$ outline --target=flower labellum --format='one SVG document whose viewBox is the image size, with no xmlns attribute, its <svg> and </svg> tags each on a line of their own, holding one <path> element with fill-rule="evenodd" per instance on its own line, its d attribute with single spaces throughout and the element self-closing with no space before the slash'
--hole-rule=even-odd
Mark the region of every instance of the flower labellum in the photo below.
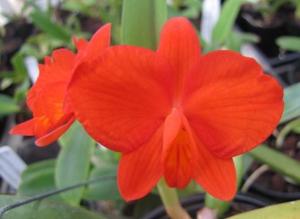
<svg viewBox="0 0 300 219">
<path fill-rule="evenodd" d="M 202 56 L 197 33 L 186 18 L 171 18 L 163 27 L 157 51 L 133 46 L 116 46 L 108 48 L 102 55 L 92 61 L 80 64 L 74 73 L 74 76 L 67 91 L 77 119 L 81 122 L 90 135 L 97 141 L 108 148 L 122 153 L 118 171 L 118 186 L 123 197 L 128 201 L 140 198 L 150 192 L 163 176 L 170 187 L 183 188 L 194 179 L 202 188 L 215 197 L 224 200 L 231 200 L 236 192 L 236 175 L 233 157 L 253 149 L 270 135 L 279 121 L 283 110 L 283 92 L 276 80 L 265 74 L 255 60 L 243 56 L 236 52 L 225 50 L 211 52 Z"/>
<path fill-rule="evenodd" d="M 73 54 L 70 50 L 64 49 L 58 49 L 53 52 L 51 57 L 46 57 L 44 63 L 38 66 L 40 73 L 37 81 L 30 90 L 27 97 L 27 104 L 29 108 L 33 113 L 33 118 L 18 125 L 11 129 L 10 133 L 28 136 L 35 136 L 37 139 L 35 143 L 39 146 L 44 146 L 51 143 L 57 139 L 71 126 L 75 119 L 73 111 L 66 94 L 67 87 L 70 81 L 76 66 L 81 63 L 99 56 L 110 44 L 110 23 L 101 28 L 93 35 L 92 39 L 88 42 L 82 39 L 78 40 L 74 39 L 78 52 L 77 54 Z"/>
</svg>

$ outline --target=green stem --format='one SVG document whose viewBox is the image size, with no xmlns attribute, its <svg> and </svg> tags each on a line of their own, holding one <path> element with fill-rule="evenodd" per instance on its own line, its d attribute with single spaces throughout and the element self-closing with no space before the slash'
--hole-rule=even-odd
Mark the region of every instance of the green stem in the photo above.
<svg viewBox="0 0 300 219">
<path fill-rule="evenodd" d="M 300 2 L 299 2 L 297 3 L 296 4 L 296 10 L 295 14 L 297 19 L 300 19 Z"/>
<path fill-rule="evenodd" d="M 191 217 L 189 215 L 182 207 L 179 200 L 176 189 L 170 188 L 166 183 L 164 179 L 161 179 L 158 184 L 158 190 L 163 203 L 166 211 L 170 218 L 173 219 L 191 219 Z"/>
</svg>

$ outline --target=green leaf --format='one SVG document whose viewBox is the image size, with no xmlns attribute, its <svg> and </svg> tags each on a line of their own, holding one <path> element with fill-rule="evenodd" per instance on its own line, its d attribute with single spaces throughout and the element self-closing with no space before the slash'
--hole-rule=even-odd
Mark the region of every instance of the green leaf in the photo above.
<svg viewBox="0 0 300 219">
<path fill-rule="evenodd" d="M 295 219 L 299 218 L 300 212 L 300 201 L 292 201 L 294 202 L 289 202 L 281 204 L 274 205 L 259 209 L 240 214 L 226 219 Z"/>
<path fill-rule="evenodd" d="M 296 0 L 294 0 L 294 3 L 296 8 L 295 15 L 297 20 L 299 20 L 300 18 L 300 1 Z"/>
<path fill-rule="evenodd" d="M 14 96 L 14 100 L 18 103 L 23 103 L 26 98 L 26 95 L 28 90 L 30 86 L 30 83 L 29 78 L 26 78 L 23 82 L 16 87 Z"/>
<path fill-rule="evenodd" d="M 167 18 L 167 8 L 165 0 L 124 0 L 123 3 L 122 21 L 121 34 L 121 38 L 122 44 L 133 45 L 154 49 L 156 48 L 159 37 L 161 27 Z"/>
<path fill-rule="evenodd" d="M 231 32 L 225 42 L 226 46 L 226 48 L 237 51 L 239 51 L 241 50 L 241 46 L 246 43 L 254 43 L 259 41 L 259 38 L 255 35 L 250 33 L 246 33 L 234 31 L 231 31 Z"/>
<path fill-rule="evenodd" d="M 300 118 L 298 119 L 296 119 L 291 121 L 282 128 L 279 133 L 276 140 L 276 144 L 277 146 L 281 146 L 284 142 L 286 136 L 292 131 L 296 130 L 296 133 L 300 126 Z"/>
<path fill-rule="evenodd" d="M 300 51 L 300 37 L 284 36 L 283 37 L 279 37 L 276 41 L 276 42 L 280 48 L 287 50 L 294 51 Z"/>
<path fill-rule="evenodd" d="M 293 127 L 293 130 L 292 131 L 298 134 L 300 134 L 300 124 L 297 126 Z"/>
<path fill-rule="evenodd" d="M 20 109 L 18 105 L 16 103 L 13 98 L 10 97 L 2 94 L 0 94 L 0 116 L 8 115 L 19 111 Z"/>
<path fill-rule="evenodd" d="M 184 3 L 174 4 L 176 2 L 173 2 L 173 5 L 169 5 L 168 10 L 169 17 L 182 16 L 192 19 L 196 19 L 198 18 L 202 8 L 202 1 L 196 0 L 185 0 Z"/>
<path fill-rule="evenodd" d="M 55 202 L 46 200 L 41 200 L 43 201 L 36 202 L 19 207 L 15 209 L 12 209 L 4 214 L 3 219 L 41 219 L 39 218 L 46 219 L 53 219 L 57 218 L 62 219 L 104 219 L 103 215 L 93 213 L 93 212 L 86 210 L 80 207 L 73 207 L 63 203 L 59 202 Z M 13 196 L 1 195 L 0 198 L 0 206 L 3 207 L 7 205 L 12 204 L 25 199 L 20 197 Z"/>
<path fill-rule="evenodd" d="M 37 58 L 38 59 L 43 59 L 45 56 L 50 54 L 55 48 L 64 47 L 68 46 L 69 40 L 65 41 L 53 37 L 49 37 L 48 33 L 43 32 L 32 36 L 27 39 L 25 44 L 23 44 L 19 52 L 27 56 L 33 56 Z"/>
<path fill-rule="evenodd" d="M 110 179 L 97 182 L 99 183 L 90 184 L 87 188 L 84 195 L 84 198 L 90 200 L 118 200 L 120 199 L 120 195 L 118 191 L 117 183 L 116 182 L 116 178 L 112 178 Z M 90 180 L 99 178 L 100 177 L 106 175 L 116 175 L 117 167 L 114 165 L 108 165 L 98 168 L 94 168 L 91 173 Z"/>
<path fill-rule="evenodd" d="M 56 160 L 52 159 L 53 160 L 46 160 L 29 165 L 26 170 L 22 173 L 21 179 L 21 183 L 18 189 L 18 195 L 23 196 L 31 196 L 56 189 L 55 186 L 54 176 L 55 168 L 55 164 Z"/>
<path fill-rule="evenodd" d="M 55 164 L 56 160 L 54 159 L 47 159 L 49 160 L 45 160 L 41 161 L 31 164 L 22 172 L 22 177 L 21 175 L 22 180 L 26 180 L 26 181 L 31 179 L 34 173 L 41 172 L 44 170 L 49 169 L 53 169 L 55 168 Z"/>
<path fill-rule="evenodd" d="M 93 157 L 93 164 L 96 166 L 101 168 L 104 165 L 108 165 L 106 164 L 113 165 L 117 165 L 120 159 L 120 153 L 117 153 L 106 148 L 101 146 L 99 149 L 95 150 Z"/>
<path fill-rule="evenodd" d="M 56 166 L 55 175 L 55 179 L 57 188 L 62 188 L 82 182 L 87 180 L 90 167 L 90 159 L 92 155 L 95 146 L 94 142 L 87 134 L 84 130 L 79 123 L 74 123 L 67 133 L 60 139 L 60 142 L 62 147 L 58 157 Z M 80 188 L 69 192 L 63 193 L 61 195 L 64 200 L 73 205 L 78 204 L 82 197 L 84 189 Z"/>
<path fill-rule="evenodd" d="M 224 4 L 218 21 L 215 26 L 213 30 L 212 37 L 212 41 L 214 45 L 219 46 L 220 46 L 225 43 L 225 41 L 228 37 L 232 31 L 235 21 L 240 9 L 242 3 L 243 3 L 247 0 L 226 0 Z"/>
<path fill-rule="evenodd" d="M 283 115 L 281 119 L 280 123 L 283 123 L 288 121 L 299 116 L 300 116 L 300 83 L 298 83 L 284 89 L 284 98 L 285 106 Z"/>
<path fill-rule="evenodd" d="M 261 145 L 250 152 L 251 156 L 255 159 L 263 163 L 268 165 L 270 168 L 279 173 L 292 179 L 296 182 L 300 184 L 300 162 L 295 160 L 284 154 L 273 149 L 272 149 L 266 145 Z"/>
<path fill-rule="evenodd" d="M 13 67 L 14 71 L 14 81 L 15 83 L 23 81 L 27 76 L 27 72 L 24 61 L 24 55 L 23 55 L 19 52 L 15 54 L 11 60 L 11 63 Z"/>
<path fill-rule="evenodd" d="M 52 22 L 52 20 L 44 13 L 38 10 L 34 10 L 30 15 L 31 20 L 32 19 L 33 24 L 39 28 L 50 36 L 57 39 L 67 42 L 71 39 L 71 34 L 63 27 L 56 23 Z"/>
</svg>

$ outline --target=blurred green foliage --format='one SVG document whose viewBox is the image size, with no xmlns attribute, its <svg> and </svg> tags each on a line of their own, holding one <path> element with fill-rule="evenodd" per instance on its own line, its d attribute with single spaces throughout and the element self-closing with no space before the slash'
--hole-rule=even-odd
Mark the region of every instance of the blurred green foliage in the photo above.
<svg viewBox="0 0 300 219">
<path fill-rule="evenodd" d="M 168 11 L 169 17 L 178 16 L 183 16 L 191 19 L 195 19 L 199 18 L 202 8 L 202 0 L 174 0 L 172 4 L 168 6 Z"/>
<path fill-rule="evenodd" d="M 24 12 L 30 10 L 28 21 L 32 23 L 37 30 L 34 35 L 30 36 L 11 60 L 12 70 L 0 73 L 1 80 L 0 89 L 4 90 L 12 86 L 14 87 L 14 95 L 0 95 L 0 117 L 20 111 L 20 106 L 24 100 L 30 83 L 27 74 L 24 62 L 25 56 L 33 56 L 40 60 L 56 48 L 65 47 L 75 49 L 70 39 L 74 34 L 78 37 L 89 38 L 91 33 L 85 31 L 81 21 L 84 17 L 96 19 L 98 23 L 113 23 L 113 44 L 121 44 L 121 29 L 122 0 L 65 0 L 61 2 L 59 14 L 56 8 L 50 8 L 44 12 L 37 8 L 33 1 L 28 1 L 24 8 Z M 76 123 L 61 140 L 61 150 L 58 159 L 40 162 L 29 166 L 22 176 L 22 180 L 18 194 L 22 196 L 30 196 L 54 189 L 61 188 L 90 179 L 94 179 L 107 174 L 116 174 L 118 161 L 120 155 L 105 149 L 94 150 L 95 144 Z M 242 45 L 247 42 L 256 42 L 260 40 L 253 34 L 234 31 L 235 22 L 242 4 L 249 0 L 227 0 L 222 7 L 220 18 L 214 28 L 211 43 L 204 42 L 204 52 L 225 47 L 239 52 Z M 56 200 L 74 205 L 79 204 L 82 199 L 89 200 L 114 200 L 121 205 L 125 204 L 120 199 L 120 195 L 116 189 L 117 185 L 116 178 L 70 192 L 54 198 Z M 172 4 L 168 5 L 168 16 L 184 16 L 199 22 L 203 2 L 199 0 L 174 0 Z M 128 29 L 122 42 L 131 42 L 139 37 L 132 38 L 133 31 L 140 34 L 141 28 L 135 25 L 145 25 L 146 20 L 156 20 L 156 26 L 149 29 L 152 37 L 157 39 L 159 29 L 166 17 L 164 6 L 160 6 L 161 18 L 153 18 L 148 14 L 143 22 L 136 22 L 136 14 L 128 18 L 123 27 Z M 252 0 L 261 4 L 263 13 L 272 13 L 279 7 L 282 2 L 294 2 L 297 6 L 296 14 L 298 14 L 299 0 L 282 0 L 274 1 Z M 286 111 L 293 110 L 294 105 L 299 102 L 299 86 L 293 93 L 286 89 Z M 296 45 L 299 39 L 288 37 L 278 39 L 278 43 L 283 49 L 300 51 Z M 285 118 L 293 113 L 285 113 L 282 122 L 291 121 L 287 126 L 289 130 L 300 134 L 299 120 L 291 120 L 299 117 L 297 108 L 297 116 Z M 222 214 L 229 207 L 228 203 L 208 198 L 210 207 L 219 209 Z M 271 153 L 267 148 L 257 149 L 258 154 L 267 154 L 258 158 L 261 162 L 266 163 L 272 161 Z M 180 193 L 181 197 L 194 192 L 199 192 L 199 187 L 191 184 L 188 188 Z M 282 162 L 292 163 L 295 161 L 275 153 L 276 159 L 275 167 Z M 282 165 L 279 171 L 285 174 L 292 170 L 294 175 L 296 171 L 288 165 Z M 270 5 L 268 10 L 264 10 L 265 5 Z M 62 209 L 73 209 L 69 207 L 64 208 L 64 203 Z M 5 196 L 3 200 L 9 200 Z M 153 47 L 153 43 L 148 47 Z"/>
</svg>

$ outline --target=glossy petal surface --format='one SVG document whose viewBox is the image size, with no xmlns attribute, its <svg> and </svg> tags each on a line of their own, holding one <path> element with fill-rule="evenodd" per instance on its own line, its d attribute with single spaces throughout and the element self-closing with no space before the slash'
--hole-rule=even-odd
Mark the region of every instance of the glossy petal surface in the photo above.
<svg viewBox="0 0 300 219">
<path fill-rule="evenodd" d="M 71 71 L 75 62 L 75 54 L 65 49 L 60 49 L 54 51 L 50 60 L 45 59 L 45 64 L 40 65 L 40 74 L 37 81 L 28 94 L 27 101 L 29 107 L 32 111 L 34 117 L 46 116 L 49 120 L 50 123 L 55 123 L 61 119 L 64 114 L 63 109 L 63 102 L 65 95 L 66 86 L 71 76 Z"/>
<path fill-rule="evenodd" d="M 136 150 L 132 152 L 123 154 L 120 161 L 118 173 L 118 183 L 121 194 L 127 201 L 138 199 L 144 196 L 149 193 L 156 184 L 162 175 L 163 171 L 161 167 L 161 162 L 160 155 L 161 157 L 162 139 L 162 127 L 156 131 L 156 132 L 149 140 L 147 143 Z"/>
<path fill-rule="evenodd" d="M 61 136 L 66 129 L 66 127 L 69 127 L 74 120 L 72 112 L 66 111 L 63 108 L 66 90 L 67 85 L 71 77 L 72 70 L 75 62 L 75 54 L 66 49 L 58 49 L 53 52 L 51 57 L 45 57 L 45 64 L 39 65 L 40 73 L 37 81 L 28 93 L 27 99 L 27 103 L 33 114 L 33 119 L 30 120 L 18 125 L 10 131 L 12 134 L 33 135 L 37 138 L 36 142 L 38 146 L 44 146 L 51 143 Z M 68 126 L 64 126 L 67 122 Z"/>
<path fill-rule="evenodd" d="M 75 120 L 74 116 L 73 115 L 69 117 L 71 118 L 66 118 L 64 123 L 59 125 L 51 131 L 47 131 L 47 133 L 38 138 L 35 142 L 36 145 L 41 146 L 45 146 L 55 141 L 66 132 L 71 125 L 72 125 Z"/>
<path fill-rule="evenodd" d="M 282 89 L 274 79 L 269 76 L 263 74 L 262 70 L 256 62 L 252 59 L 243 57 L 237 53 L 229 51 L 216 51 L 209 54 L 200 59 L 191 72 L 189 76 L 186 88 L 184 107 L 184 112 L 196 134 L 199 139 L 205 147 L 219 157 L 224 158 L 230 158 L 234 156 L 248 151 L 266 139 L 272 132 L 278 123 L 283 109 L 282 94 Z"/>
<path fill-rule="evenodd" d="M 10 130 L 10 134 L 20 134 L 26 136 L 30 136 L 34 135 L 34 119 L 29 119 L 31 120 L 28 120 L 24 122 L 17 125 Z"/>
<path fill-rule="evenodd" d="M 165 115 L 167 115 L 171 109 L 171 94 L 172 82 L 168 66 L 161 60 L 156 58 L 155 53 L 150 50 L 135 47 L 125 46 L 118 46 L 110 49 L 100 58 L 91 63 L 81 65 L 75 73 L 74 80 L 71 82 L 69 91 L 72 103 L 77 117 L 92 137 L 111 149 L 123 152 L 128 152 L 137 148 L 147 142 L 156 130 L 163 122 Z"/>
<path fill-rule="evenodd" d="M 213 196 L 219 199 L 227 201 L 231 200 L 234 196 L 236 192 L 237 187 L 236 182 L 236 176 L 235 167 L 232 158 L 226 159 L 222 159 L 217 157 L 207 150 L 205 146 L 197 137 L 194 131 L 190 126 L 188 122 L 184 116 L 183 121 L 184 127 L 189 138 L 191 154 L 193 155 L 192 162 L 190 166 L 192 167 L 192 176 L 199 185 L 206 191 Z"/>
<path fill-rule="evenodd" d="M 85 61 L 89 61 L 98 57 L 102 54 L 104 50 L 110 46 L 111 34 L 111 24 L 106 24 L 97 30 L 93 35 L 89 42 L 85 42 L 87 41 L 81 39 L 79 40 L 75 40 L 76 46 L 78 50 L 78 55 L 77 60 L 78 64 Z"/>
<path fill-rule="evenodd" d="M 159 46 L 157 54 L 162 56 L 167 59 L 172 68 L 174 76 L 176 78 L 177 88 L 179 91 L 183 85 L 185 73 L 191 68 L 197 58 L 199 58 L 201 49 L 200 48 L 199 39 L 197 34 L 191 23 L 187 19 L 179 17 L 170 19 L 163 27 L 161 33 Z"/>
</svg>

